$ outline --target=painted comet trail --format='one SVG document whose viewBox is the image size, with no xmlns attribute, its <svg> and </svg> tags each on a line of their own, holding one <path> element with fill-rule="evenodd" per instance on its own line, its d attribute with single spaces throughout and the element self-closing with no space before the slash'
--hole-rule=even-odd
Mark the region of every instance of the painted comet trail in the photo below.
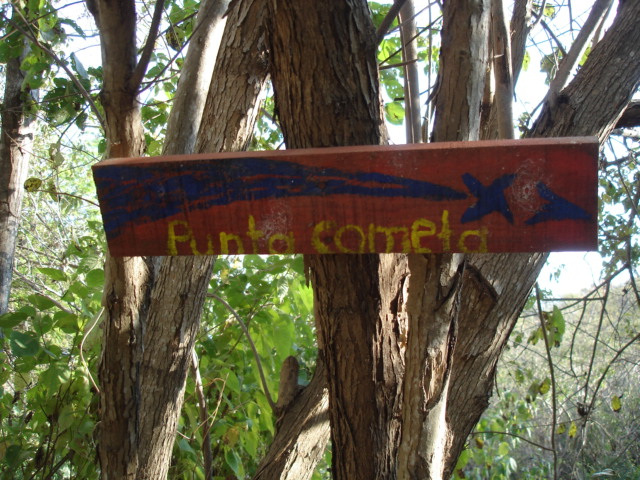
<svg viewBox="0 0 640 480">
<path fill-rule="evenodd" d="M 375 146 L 108 160 L 94 166 L 94 175 L 111 255 L 184 255 L 242 253 L 297 253 L 470 252 L 584 250 L 596 247 L 596 174 L 597 144 L 595 139 L 577 138 L 394 146 Z"/>
</svg>

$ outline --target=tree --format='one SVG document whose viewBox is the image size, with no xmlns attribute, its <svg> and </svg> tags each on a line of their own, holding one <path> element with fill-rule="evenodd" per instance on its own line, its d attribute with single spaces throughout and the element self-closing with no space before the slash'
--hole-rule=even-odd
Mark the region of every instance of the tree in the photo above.
<svg viewBox="0 0 640 480">
<path fill-rule="evenodd" d="M 30 87 L 25 81 L 26 73 L 21 67 L 21 63 L 27 56 L 31 48 L 19 31 L 14 28 L 7 35 L 7 46 L 4 53 L 6 58 L 5 86 L 1 115 L 2 121 L 0 144 L 0 314 L 7 312 L 11 284 L 17 233 L 24 191 L 23 186 L 26 179 L 32 147 L 35 122 L 34 113 L 29 111 Z M 22 23 L 20 7 L 14 6 L 12 16 L 15 22 Z"/>
<path fill-rule="evenodd" d="M 305 261 L 314 290 L 319 359 L 313 382 L 284 411 L 271 449 L 257 473 L 258 478 L 289 478 L 309 475 L 327 437 L 325 406 L 328 399 L 333 447 L 333 469 L 335 478 L 443 478 L 449 476 L 468 435 L 488 403 L 497 361 L 546 256 L 542 254 L 500 255 L 442 255 L 331 255 L 306 257 Z M 259 95 L 269 70 L 274 85 L 277 118 L 289 148 L 386 142 L 380 98 L 375 32 L 364 0 L 279 2 L 247 1 L 231 2 L 223 41 L 200 123 L 198 111 L 189 119 L 201 124 L 195 149 L 199 151 L 245 148 L 257 113 Z M 101 418 L 98 450 L 103 478 L 162 478 L 166 476 L 192 349 L 211 274 L 212 258 L 108 258 L 103 302 L 105 307 L 103 356 L 100 371 Z M 517 0 L 511 24 L 512 40 L 506 43 L 500 10 L 488 0 L 461 0 L 444 3 L 433 134 L 433 141 L 455 141 L 508 135 L 509 90 L 524 55 L 524 43 L 534 2 Z M 549 97 L 529 136 L 597 135 L 604 140 L 638 87 L 639 65 L 613 69 L 638 43 L 638 3 L 622 1 L 613 26 L 591 51 L 572 83 Z M 105 118 L 108 157 L 143 155 L 145 143 L 139 104 L 142 81 L 159 34 L 164 2 L 155 3 L 146 43 L 137 51 L 136 3 L 95 0 L 88 3 L 100 31 L 103 56 L 103 83 L 100 101 Z M 200 33 L 217 23 L 203 18 L 210 11 L 216 19 L 227 7 L 222 1 L 202 4 Z M 194 142 L 179 144 L 174 131 L 186 122 L 176 121 L 167 133 L 166 152 L 190 151 Z M 501 90 L 493 97 L 485 77 L 493 63 Z M 183 65 L 182 86 L 202 65 L 197 58 Z M 513 74 L 507 62 L 490 60 L 510 56 L 514 63 Z M 187 108 L 174 106 L 174 119 Z M 560 68 L 572 70 L 575 66 L 567 60 Z M 187 94 L 180 101 L 193 102 L 186 86 Z"/>
<path fill-rule="evenodd" d="M 163 478 L 167 472 L 188 369 L 191 363 L 191 353 L 214 258 L 115 259 L 110 257 L 107 261 L 105 300 L 107 311 L 100 378 L 102 389 L 102 415 L 99 450 L 103 478 Z M 104 76 L 103 101 L 107 123 L 108 156 L 134 156 L 143 154 L 142 128 L 136 99 L 149 57 L 144 55 L 136 62 L 135 2 L 112 3 L 99 1 L 90 7 L 102 34 Z M 249 42 L 243 55 L 224 55 L 212 83 L 214 91 L 221 84 L 226 86 L 225 96 L 212 94 L 200 99 L 209 101 L 199 109 L 204 111 L 198 151 L 215 150 L 225 147 L 239 148 L 247 142 L 255 116 L 257 97 L 267 76 L 256 44 L 262 30 L 256 27 L 257 17 L 243 6 L 232 17 L 232 25 L 237 25 L 236 14 L 254 20 L 244 24 L 246 39 L 241 39 L 238 29 L 226 36 L 222 52 L 233 49 L 238 42 Z M 207 9 L 213 10 L 219 19 L 225 11 L 226 2 L 211 2 L 205 5 L 200 23 L 203 29 L 216 27 Z M 145 51 L 150 51 L 155 41 L 163 3 L 158 2 L 156 8 Z M 185 65 L 183 77 L 202 75 L 198 70 L 205 65 L 196 54 L 191 64 Z M 168 145 L 168 152 L 187 151 L 191 144 L 179 145 L 181 138 Z M 186 107 L 193 101 L 193 95 L 179 91 L 178 96 Z M 219 130 L 225 134 L 211 136 L 208 129 Z M 190 85 L 185 79 L 183 89 L 190 94 Z M 189 121 L 199 122 L 197 116 Z M 175 122 L 176 129 L 182 122 Z"/>
<path fill-rule="evenodd" d="M 320 353 L 327 361 L 334 453 L 334 474 L 337 478 L 448 477 L 467 436 L 486 407 L 493 383 L 496 361 L 547 255 L 475 255 L 464 257 L 456 255 L 375 257 L 369 256 L 323 256 L 308 259 L 315 291 Z M 274 58 L 273 81 L 285 140 L 293 147 L 325 146 L 351 142 L 372 143 L 380 141 L 379 116 L 371 105 L 378 96 L 370 51 L 371 34 L 355 1 L 334 17 L 347 20 L 341 24 L 324 17 L 324 6 L 305 2 L 299 7 L 278 8 L 271 14 L 274 19 L 272 53 Z M 621 78 L 602 61 L 624 57 L 636 21 L 629 21 L 634 5 L 622 3 L 613 26 L 594 49 L 573 82 L 559 94 L 563 101 L 549 100 L 531 132 L 532 136 L 597 135 L 603 141 L 639 85 L 638 69 Z M 444 7 L 443 35 L 434 130 L 435 141 L 477 139 L 481 128 L 479 120 L 488 59 L 485 42 L 489 25 L 489 2 L 447 2 Z M 353 40 L 347 46 L 331 42 L 347 31 Z M 304 74 L 317 68 L 324 76 Z M 345 114 L 345 98 L 349 98 L 349 115 Z M 326 24 L 332 25 L 331 34 L 326 33 Z M 616 86 L 604 95 L 612 81 Z M 300 92 L 312 92 L 311 100 Z"/>
<path fill-rule="evenodd" d="M 511 255 L 363 256 L 325 256 L 308 258 L 317 304 L 316 309 L 320 354 L 327 364 L 335 473 L 337 478 L 409 477 L 417 475 L 441 478 L 449 474 L 468 434 L 487 404 L 497 359 L 546 255 Z M 364 2 L 345 1 L 326 9 L 324 3 L 304 2 L 285 8 L 276 3 L 269 9 L 268 37 L 272 73 L 280 122 L 289 148 L 379 142 L 383 140 L 382 115 L 379 108 L 373 31 Z M 624 56 L 636 29 L 637 5 L 624 1 L 612 29 L 596 47 L 574 81 L 560 95 L 561 100 L 548 102 L 531 134 L 536 135 L 597 134 L 604 139 L 638 85 L 638 73 L 634 67 L 614 74 L 601 60 Z M 480 129 L 479 114 L 488 59 L 486 39 L 490 7 L 488 2 L 448 2 L 444 8 L 440 85 L 436 100 L 434 140 L 477 139 Z M 131 259 L 112 267 L 105 297 L 114 331 L 121 339 L 117 350 L 141 348 L 141 340 L 150 327 L 144 318 L 148 311 L 166 312 L 175 297 L 147 293 L 151 285 L 187 276 L 192 267 L 154 272 L 142 262 Z M 111 24 L 108 9 L 97 14 L 105 45 L 121 41 L 122 35 L 113 35 L 125 20 L 130 22 L 134 12 L 125 11 Z M 105 391 L 118 392 L 104 380 L 121 381 L 116 370 L 105 360 L 102 373 Z M 105 79 L 109 65 L 133 65 L 130 49 L 126 57 L 113 64 L 105 57 Z M 119 155 L 137 153 L 119 149 L 134 142 L 111 140 Z M 584 95 L 599 85 L 607 85 L 600 95 Z M 131 324 L 125 330 L 117 323 L 125 318 Z M 131 106 L 136 88 L 121 89 L 129 92 Z M 196 317 L 200 305 L 189 303 Z M 112 100 L 105 82 L 105 101 Z M 105 354 L 115 348 L 107 340 Z M 408 331 L 405 349 L 402 334 Z M 136 395 L 131 400 L 141 408 Z M 120 123 L 128 116 L 117 116 Z"/>
</svg>

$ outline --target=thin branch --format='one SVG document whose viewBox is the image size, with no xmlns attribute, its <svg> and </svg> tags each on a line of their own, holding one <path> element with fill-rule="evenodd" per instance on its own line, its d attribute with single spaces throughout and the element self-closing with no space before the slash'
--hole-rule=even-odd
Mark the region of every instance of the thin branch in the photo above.
<svg viewBox="0 0 640 480">
<path fill-rule="evenodd" d="M 208 409 L 199 367 L 199 361 L 195 349 L 192 349 L 192 369 L 194 376 L 196 396 L 197 396 L 199 415 L 201 424 L 204 428 L 203 432 L 202 445 L 203 458 L 205 479 L 210 479 L 212 474 L 213 455 L 211 450 L 210 427 L 208 416 Z"/>
<path fill-rule="evenodd" d="M 412 59 L 410 60 L 401 62 L 393 64 L 380 66 L 378 70 L 382 70 L 394 68 L 398 68 L 418 62 L 418 59 Z"/>
<path fill-rule="evenodd" d="M 223 304 L 224 307 L 232 314 L 239 324 L 245 335 L 250 345 L 256 362 L 259 374 L 265 395 L 270 406 L 273 412 L 276 412 L 277 407 L 273 400 L 267 385 L 261 362 L 256 347 L 246 326 L 240 316 L 232 306 L 221 297 L 214 293 L 208 293 L 207 296 L 216 300 Z"/>
<path fill-rule="evenodd" d="M 512 437 L 517 438 L 529 444 L 539 448 L 546 451 L 553 451 L 553 449 L 528 439 L 520 435 L 508 432 L 499 431 L 495 431 L 489 430 L 491 431 L 475 431 L 470 433 L 473 435 L 478 435 L 491 434 L 511 436 Z"/>
<path fill-rule="evenodd" d="M 73 458 L 75 454 L 75 450 L 72 449 L 55 464 L 51 469 L 47 475 L 43 477 L 43 480 L 51 480 L 58 471 L 65 463 Z"/>
<path fill-rule="evenodd" d="M 402 45 L 403 60 L 405 64 L 404 70 L 405 114 L 406 139 L 407 143 L 421 143 L 421 128 L 420 121 L 421 117 L 420 106 L 418 65 L 410 60 L 417 59 L 417 29 L 415 21 L 415 16 L 413 0 L 408 0 L 402 7 L 400 13 L 400 33 Z"/>
<path fill-rule="evenodd" d="M 402 7 L 406 0 L 395 0 L 391 6 L 389 11 L 381 23 L 376 32 L 376 37 L 377 45 L 381 43 L 388 31 L 393 21 L 398 15 Z"/>
<path fill-rule="evenodd" d="M 590 412 L 593 410 L 595 403 L 596 395 L 610 368 L 618 359 L 626 349 L 632 345 L 640 340 L 640 333 L 638 333 L 619 349 L 611 360 L 610 360 L 605 369 L 597 381 L 593 396 L 589 405 L 588 412 Z"/>
<path fill-rule="evenodd" d="M 420 29 L 419 30 L 416 35 L 412 36 L 408 41 L 412 41 L 426 31 L 431 29 L 433 25 L 434 25 L 443 17 L 440 16 L 434 20 L 428 25 Z M 388 57 L 383 60 L 379 62 L 379 67 L 384 64 L 392 58 L 403 51 L 401 46 L 400 48 L 393 52 Z"/>
<path fill-rule="evenodd" d="M 99 208 L 99 204 L 91 200 L 85 198 L 81 196 L 68 193 L 64 192 L 45 190 L 39 189 L 41 190 L 33 190 L 33 192 L 56 194 L 56 195 L 67 196 L 69 197 L 78 199 L 88 203 L 94 206 Z"/>
<path fill-rule="evenodd" d="M 564 87 L 571 72 L 577 64 L 584 49 L 590 37 L 599 24 L 602 17 L 607 12 L 613 1 L 614 0 L 596 0 L 583 26 L 580 30 L 568 53 L 563 56 L 557 69 L 556 74 L 550 83 L 546 100 L 555 103 L 560 90 Z"/>
<path fill-rule="evenodd" d="M 191 40 L 198 31 L 202 26 L 202 22 L 196 22 L 195 26 L 190 36 L 185 41 L 171 58 L 162 69 L 154 78 L 147 82 L 141 82 L 141 86 L 142 84 L 146 85 L 140 89 L 139 94 L 153 86 L 176 60 L 182 53 L 184 49 L 188 46 Z M 175 76 L 173 75 L 168 78 L 172 78 Z"/>
<path fill-rule="evenodd" d="M 513 81 L 511 59 L 511 50 L 510 37 L 504 12 L 503 0 L 492 0 L 491 7 L 491 28 L 493 43 L 493 68 L 496 88 L 495 93 L 495 105 L 498 123 L 498 132 L 499 138 L 508 139 L 514 139 L 513 116 L 513 111 L 512 107 L 513 99 Z"/>
<path fill-rule="evenodd" d="M 543 19 L 540 23 L 545 30 L 555 42 L 558 49 L 561 53 L 562 53 L 563 57 L 567 55 L 567 53 L 565 49 L 560 41 L 548 25 Z"/>
<path fill-rule="evenodd" d="M 555 440 L 555 434 L 557 422 L 557 404 L 556 387 L 555 374 L 553 362 L 551 355 L 549 340 L 547 332 L 546 325 L 542 312 L 540 291 L 538 283 L 535 284 L 536 298 L 539 318 L 543 335 L 551 379 L 552 397 L 552 421 L 550 438 L 553 457 L 553 476 L 554 480 L 558 480 L 558 461 L 557 450 Z"/>
<path fill-rule="evenodd" d="M 164 0 L 157 0 L 154 11 L 146 42 L 143 48 L 141 56 L 129 81 L 129 86 L 132 91 L 137 91 L 145 74 L 158 37 L 158 31 L 164 7 Z"/>
<path fill-rule="evenodd" d="M 58 308 L 66 313 L 70 314 L 75 315 L 73 311 L 70 310 L 63 305 L 58 301 L 50 296 L 43 293 L 41 289 L 37 284 L 26 277 L 16 270 L 12 273 L 15 275 L 22 281 L 37 292 L 40 296 L 41 295 L 46 298 L 50 301 Z"/>
<path fill-rule="evenodd" d="M 44 45 L 30 32 L 24 29 L 11 19 L 2 14 L 2 17 L 17 30 L 39 48 L 52 58 L 57 65 L 65 71 L 69 78 L 76 87 L 83 98 L 87 101 L 104 131 L 106 131 L 106 123 L 101 113 L 93 99 L 76 76 L 67 65 L 55 52 Z"/>
<path fill-rule="evenodd" d="M 595 337 L 586 379 L 585 383 L 583 403 L 587 403 L 588 390 L 590 378 L 593 370 L 593 366 L 596 355 L 597 347 L 606 309 L 610 285 L 606 283 L 604 298 L 597 329 Z"/>
<path fill-rule="evenodd" d="M 93 319 L 89 327 L 83 336 L 79 346 L 79 352 L 80 358 L 82 363 L 86 369 L 90 380 L 98 395 L 100 395 L 100 389 L 95 381 L 87 363 L 84 357 L 83 348 L 86 340 L 95 327 L 99 322 L 105 310 L 105 307 L 102 307 L 101 309 Z"/>
<path fill-rule="evenodd" d="M 541 22 L 544 15 L 544 11 L 546 7 L 546 0 L 543 0 L 540 6 L 539 12 L 535 19 L 533 23 L 531 24 L 530 29 L 532 29 L 540 22 Z"/>
</svg>

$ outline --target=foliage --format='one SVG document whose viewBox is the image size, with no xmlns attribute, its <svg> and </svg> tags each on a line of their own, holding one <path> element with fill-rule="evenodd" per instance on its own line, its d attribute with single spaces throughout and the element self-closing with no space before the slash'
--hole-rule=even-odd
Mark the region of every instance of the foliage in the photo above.
<svg viewBox="0 0 640 480">
<path fill-rule="evenodd" d="M 227 308 L 213 297 L 209 299 L 203 319 L 201 334 L 196 350 L 210 417 L 206 422 L 210 430 L 213 453 L 215 478 L 226 478 L 232 474 L 240 478 L 254 470 L 274 434 L 275 420 L 260 382 L 256 361 L 238 322 Z M 280 365 L 288 355 L 296 355 L 301 365 L 300 383 L 307 384 L 311 377 L 315 361 L 313 320 L 311 316 L 312 306 L 312 292 L 304 283 L 302 272 L 302 257 L 274 256 L 265 257 L 249 255 L 241 257 L 220 257 L 216 264 L 216 272 L 211 283 L 211 293 L 225 299 L 243 320 L 250 332 L 257 349 L 272 397 L 276 401 Z M 191 478 L 191 472 L 202 470 L 201 456 L 204 426 L 198 412 L 196 387 L 192 377 L 187 384 L 185 405 L 179 430 L 181 439 L 177 443 L 176 461 L 172 468 L 172 478 Z"/>
<path fill-rule="evenodd" d="M 600 220 L 600 248 L 605 264 L 603 282 L 588 292 L 577 292 L 572 298 L 555 298 L 552 291 L 543 292 L 541 300 L 542 312 L 538 311 L 536 299 L 532 297 L 512 337 L 499 367 L 497 395 L 478 426 L 457 466 L 456 478 L 553 478 L 554 462 L 552 451 L 555 445 L 559 478 L 575 479 L 603 477 L 625 479 L 638 477 L 637 459 L 640 455 L 640 400 L 637 389 L 640 366 L 640 298 L 638 294 L 638 240 L 640 236 L 640 223 L 637 216 L 640 193 L 636 163 L 637 145 L 612 139 L 609 153 L 602 160 Z M 555 400 L 553 394 L 548 359 L 544 344 L 543 325 L 546 330 L 555 377 Z M 557 424 L 552 424 L 554 401 L 556 405 Z"/>
<path fill-rule="evenodd" d="M 27 90 L 40 89 L 40 100 L 31 106 L 46 124 L 38 133 L 21 226 L 10 312 L 0 318 L 0 479 L 69 478 L 93 479 L 99 476 L 94 441 L 99 386 L 95 384 L 100 348 L 101 302 L 105 245 L 89 168 L 104 153 L 104 140 L 97 134 L 102 68 L 84 63 L 71 42 L 91 43 L 94 33 L 86 18 L 53 1 L 20 2 L 22 18 L 13 18 L 7 4 L 1 7 L 0 65 L 19 55 L 24 34 L 31 40 L 32 50 L 22 61 Z M 606 264 L 602 285 L 571 300 L 554 299 L 553 292 L 543 292 L 540 312 L 533 296 L 513 334 L 499 369 L 495 398 L 474 431 L 456 467 L 455 478 L 549 478 L 553 471 L 552 442 L 559 456 L 562 478 L 638 477 L 640 402 L 636 387 L 640 367 L 637 272 L 640 259 L 638 201 L 640 194 L 636 141 L 618 138 L 611 141 L 609 152 L 603 157 L 600 185 L 600 246 Z M 240 316 L 252 335 L 271 395 L 276 398 L 280 365 L 287 356 L 295 354 L 301 365 L 300 384 L 309 382 L 316 362 L 311 289 L 306 285 L 301 257 L 220 257 L 208 292 L 228 302 L 233 312 L 213 296 L 207 299 L 196 349 L 201 386 L 194 371 L 188 381 L 170 475 L 172 479 L 204 478 L 205 436 L 208 432 L 215 478 L 243 478 L 253 473 L 273 435 L 276 423 L 258 375 L 258 364 L 235 316 Z M 193 32 L 196 1 L 168 1 L 165 21 L 145 79 L 142 110 L 148 154 L 159 154 L 187 40 Z M 396 21 L 377 49 L 388 122 L 397 125 L 404 120 L 404 70 L 395 65 L 403 62 Z M 429 103 L 438 66 L 440 18 L 421 16 L 417 59 L 426 79 L 421 101 Z M 282 142 L 269 93 L 251 143 L 253 149 L 278 148 Z M 548 45 L 529 48 L 542 50 L 541 70 L 550 79 L 563 52 L 551 39 Z M 561 17 L 561 2 L 542 2 L 544 19 L 550 26 Z M 369 2 L 378 27 L 389 10 L 391 2 Z M 549 373 L 544 332 L 548 336 L 555 379 Z M 551 434 L 552 394 L 556 390 L 557 421 Z M 328 478 L 329 453 L 314 478 Z M 522 112 L 522 130 L 536 112 Z M 143 14 L 141 29 L 149 16 Z"/>
</svg>

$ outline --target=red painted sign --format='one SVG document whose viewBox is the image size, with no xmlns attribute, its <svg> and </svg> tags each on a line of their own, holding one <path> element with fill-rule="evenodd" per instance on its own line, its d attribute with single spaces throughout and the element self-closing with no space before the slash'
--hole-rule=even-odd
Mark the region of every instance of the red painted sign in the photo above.
<svg viewBox="0 0 640 480">
<path fill-rule="evenodd" d="M 566 138 L 333 148 L 192 155 L 106 160 L 92 167 L 110 251 L 113 256 L 162 255 L 195 255 L 269 253 L 512 252 L 590 250 L 597 249 L 597 140 L 593 138 Z"/>
</svg>

